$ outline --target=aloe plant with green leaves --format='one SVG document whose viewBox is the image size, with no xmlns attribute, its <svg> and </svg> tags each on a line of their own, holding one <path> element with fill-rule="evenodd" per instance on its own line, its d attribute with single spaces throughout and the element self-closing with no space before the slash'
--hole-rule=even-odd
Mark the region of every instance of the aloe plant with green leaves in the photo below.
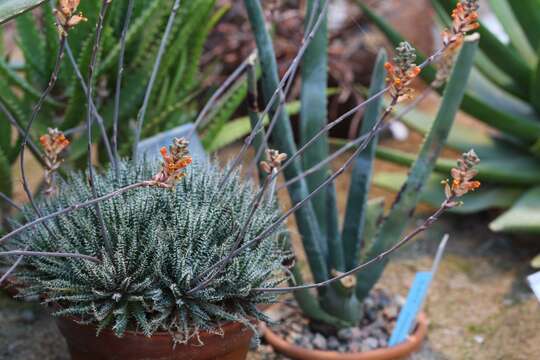
<svg viewBox="0 0 540 360">
<path fill-rule="evenodd" d="M 348 275 L 348 271 L 356 268 L 362 259 L 372 258 L 398 242 L 416 206 L 418 194 L 435 166 L 435 161 L 443 147 L 465 91 L 466 80 L 472 67 L 478 40 L 466 40 L 459 55 L 444 93 L 443 101 L 406 182 L 388 214 L 383 215 L 382 199 L 367 201 L 377 142 L 377 132 L 399 98 L 406 94 L 393 88 L 398 81 L 385 88 L 385 78 L 395 76 L 391 65 L 387 64 L 388 75 L 385 70 L 386 56 L 383 51 L 378 56 L 370 87 L 370 102 L 366 110 L 359 138 L 366 139 L 337 173 L 354 163 L 344 223 L 340 229 L 334 178 L 325 162 L 329 157 L 329 145 L 327 131 L 344 117 L 327 124 L 326 95 L 327 32 L 324 18 L 327 5 L 313 0 L 308 2 L 308 12 L 322 13 L 322 22 L 310 22 L 305 34 L 312 40 L 305 52 L 306 57 L 302 65 L 302 88 L 300 118 L 300 144 L 295 143 L 287 113 L 279 106 L 270 107 L 275 122 L 270 146 L 282 152 L 294 155 L 283 172 L 288 184 L 288 191 L 293 205 L 302 204 L 301 211 L 296 211 L 295 215 L 311 274 L 316 282 L 329 286 L 317 288 L 317 295 L 308 291 L 310 287 L 294 286 L 283 290 L 294 290 L 299 305 L 307 317 L 334 327 L 352 326 L 361 318 L 360 304 L 380 277 L 387 263 L 386 259 L 355 275 Z M 260 2 L 256 0 L 244 0 L 258 48 L 262 71 L 262 89 L 265 103 L 270 103 L 280 86 L 276 69 L 276 60 Z M 407 78 L 402 83 L 411 80 L 419 69 L 414 66 L 415 53 L 408 44 L 401 44 L 394 59 L 398 68 L 404 66 Z M 382 113 L 380 94 L 390 91 L 392 102 Z M 303 283 L 301 269 L 297 266 L 293 271 L 297 283 Z M 330 281 L 338 275 L 342 281 Z M 310 203 L 304 203 L 306 198 L 310 198 Z M 309 171 L 315 167 L 318 171 Z"/>
<path fill-rule="evenodd" d="M 486 26 L 481 25 L 478 31 L 481 35 L 480 48 L 461 108 L 465 112 L 471 115 L 488 127 L 487 131 L 470 131 L 469 125 L 457 123 L 448 137 L 447 147 L 457 151 L 463 151 L 470 146 L 474 147 L 483 161 L 480 167 L 480 178 L 486 186 L 482 192 L 471 195 L 464 207 L 452 210 L 459 213 L 467 214 L 490 209 L 505 210 L 490 222 L 489 226 L 492 231 L 539 234 L 540 230 L 540 211 L 533 205 L 540 202 L 540 108 L 539 104 L 540 82 L 540 65 L 538 28 L 540 24 L 540 2 L 536 0 L 526 1 L 489 0 L 489 6 L 508 38 L 506 42 L 502 40 Z M 426 202 L 434 206 L 440 198 L 434 188 L 451 164 L 450 159 L 439 159 L 436 165 L 436 172 L 422 198 Z M 358 0 L 364 12 L 392 43 L 398 43 L 405 39 L 379 16 Z M 401 118 L 409 127 L 425 134 L 432 124 L 430 118 L 422 111 L 412 110 Z M 441 27 L 449 27 L 452 19 L 447 15 L 457 1 L 451 0 L 431 0 Z M 414 161 L 415 155 L 386 148 L 380 148 L 378 156 L 384 159 L 407 166 Z M 405 173 L 384 173 L 375 178 L 376 183 L 387 189 L 398 190 L 400 182 L 396 178 L 404 179 Z M 434 81 L 433 71 L 422 74 L 427 82 Z"/>
<path fill-rule="evenodd" d="M 162 32 L 166 24 L 173 0 L 132 1 L 113 1 L 104 20 L 101 42 L 94 72 L 94 105 L 101 124 L 101 132 L 119 133 L 112 138 L 122 145 L 119 150 L 123 157 L 131 150 L 133 129 L 131 125 L 136 118 L 159 47 Z M 0 3 L 0 23 L 12 18 L 16 26 L 15 38 L 22 55 L 22 61 L 10 59 L 2 46 L 0 62 L 0 125 L 2 132 L 0 140 L 0 165 L 2 169 L 0 192 L 10 198 L 13 188 L 10 167 L 18 156 L 22 133 L 11 130 L 26 128 L 34 103 L 47 83 L 54 66 L 59 45 L 58 30 L 53 9 L 55 1 L 9 1 Z M 141 136 L 146 137 L 193 120 L 198 110 L 197 98 L 201 92 L 199 68 L 199 61 L 207 35 L 226 11 L 227 7 L 216 8 L 216 0 L 203 0 L 189 3 L 182 7 L 174 21 L 156 77 L 157 83 L 149 97 L 147 114 Z M 84 0 L 78 8 L 87 20 L 80 23 L 71 31 L 66 43 L 66 53 L 53 91 L 46 99 L 32 129 L 31 137 L 45 133 L 48 127 L 56 127 L 75 139 L 66 160 L 72 165 L 81 167 L 87 150 L 86 145 L 85 119 L 81 111 L 86 105 L 86 80 L 92 55 L 95 25 L 99 15 L 100 0 Z M 240 82 L 228 96 L 227 106 L 221 104 L 208 118 L 222 124 L 240 104 L 246 92 L 245 85 Z M 98 155 L 105 165 L 112 151 L 105 135 Z M 22 12 L 41 4 L 39 12 Z M 39 160 L 39 146 L 30 146 Z M 2 219 L 9 209 L 2 207 Z M 93 130 L 97 139 L 99 131 L 97 127 Z M 119 59 L 122 66 L 119 70 Z"/>
</svg>

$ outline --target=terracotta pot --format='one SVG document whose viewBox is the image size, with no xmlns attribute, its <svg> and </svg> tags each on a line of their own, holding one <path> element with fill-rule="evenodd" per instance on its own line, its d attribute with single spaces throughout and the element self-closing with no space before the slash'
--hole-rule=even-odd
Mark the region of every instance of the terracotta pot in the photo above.
<svg viewBox="0 0 540 360">
<path fill-rule="evenodd" d="M 417 319 L 417 325 L 412 335 L 404 342 L 398 345 L 392 347 L 384 348 L 358 353 L 343 353 L 332 351 L 312 350 L 300 347 L 290 343 L 272 331 L 265 325 L 261 323 L 261 331 L 265 339 L 276 351 L 285 355 L 293 359 L 302 360 L 392 360 L 405 358 L 419 349 L 427 333 L 428 322 L 425 314 L 421 313 Z"/>
<path fill-rule="evenodd" d="M 60 331 L 66 339 L 70 352 L 72 360 L 166 360 L 209 360 L 213 359 L 228 360 L 242 360 L 246 358 L 251 338 L 253 333 L 239 323 L 231 322 L 223 325 L 224 337 L 201 331 L 200 338 L 204 345 L 200 345 L 196 339 L 186 345 L 178 344 L 174 347 L 171 335 L 166 332 L 155 333 L 151 338 L 132 331 L 127 331 L 122 338 L 118 338 L 111 330 L 103 330 L 97 338 L 95 326 L 78 324 L 68 318 L 58 318 L 56 322 Z"/>
<path fill-rule="evenodd" d="M 1 290 L 5 291 L 8 295 L 14 298 L 15 296 L 19 294 L 19 292 L 16 287 L 18 284 L 15 277 L 11 275 L 1 284 L 0 285 L 0 290 Z M 1 271 L 0 274 L 0 278 L 1 278 L 3 274 Z"/>
</svg>

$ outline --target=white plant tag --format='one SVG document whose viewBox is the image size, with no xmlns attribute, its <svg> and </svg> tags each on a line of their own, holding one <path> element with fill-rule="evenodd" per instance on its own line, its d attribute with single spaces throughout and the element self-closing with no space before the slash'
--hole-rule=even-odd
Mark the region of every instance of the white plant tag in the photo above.
<svg viewBox="0 0 540 360">
<path fill-rule="evenodd" d="M 540 271 L 527 276 L 527 280 L 531 288 L 539 301 L 540 301 Z"/>
</svg>

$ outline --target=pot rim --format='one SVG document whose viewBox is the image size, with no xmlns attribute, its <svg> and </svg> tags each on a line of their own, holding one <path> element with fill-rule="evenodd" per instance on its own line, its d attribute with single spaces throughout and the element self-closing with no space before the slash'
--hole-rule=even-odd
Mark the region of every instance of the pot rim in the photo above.
<svg viewBox="0 0 540 360">
<path fill-rule="evenodd" d="M 420 312 L 417 318 L 417 324 L 412 334 L 403 342 L 395 346 L 376 349 L 365 352 L 350 353 L 344 353 L 335 351 L 321 350 L 313 350 L 304 348 L 290 343 L 273 331 L 262 322 L 260 326 L 262 336 L 276 351 L 295 359 L 326 360 L 383 360 L 400 359 L 418 350 L 427 334 L 428 328 L 428 320 L 424 312 Z"/>
</svg>

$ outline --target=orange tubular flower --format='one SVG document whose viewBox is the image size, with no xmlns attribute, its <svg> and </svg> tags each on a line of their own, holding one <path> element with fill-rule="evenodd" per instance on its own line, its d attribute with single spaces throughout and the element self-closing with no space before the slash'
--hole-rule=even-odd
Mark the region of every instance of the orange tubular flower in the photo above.
<svg viewBox="0 0 540 360">
<path fill-rule="evenodd" d="M 49 128 L 47 134 L 43 135 L 39 138 L 40 143 L 44 151 L 44 161 L 46 166 L 44 176 L 46 186 L 45 189 L 45 194 L 50 195 L 54 194 L 56 190 L 56 186 L 54 184 L 54 174 L 60 166 L 62 162 L 59 155 L 70 145 L 70 141 L 65 137 L 64 133 L 56 129 Z"/>
<path fill-rule="evenodd" d="M 389 84 L 391 95 L 398 98 L 398 100 L 412 96 L 412 90 L 409 86 L 413 79 L 417 77 L 421 72 L 421 68 L 414 63 L 416 59 L 416 54 L 414 49 L 408 42 L 402 42 L 396 49 L 396 55 L 394 58 L 394 64 L 388 62 L 384 65 L 387 72 L 387 80 Z"/>
<path fill-rule="evenodd" d="M 475 167 L 480 161 L 473 149 L 468 152 L 463 154 L 461 158 L 458 161 L 458 167 L 451 170 L 452 182 L 445 181 L 445 194 L 447 199 L 461 197 L 469 192 L 477 189 L 481 186 L 480 182 L 472 179 L 477 175 L 478 172 Z"/>
<path fill-rule="evenodd" d="M 57 22 L 58 30 L 61 35 L 66 36 L 68 30 L 75 26 L 79 23 L 83 21 L 87 21 L 87 18 L 83 16 L 81 12 L 77 13 L 76 12 L 80 2 L 80 0 L 59 0 L 56 9 L 54 9 L 54 13 L 56 17 Z"/>
<path fill-rule="evenodd" d="M 160 150 L 163 160 L 162 168 L 153 178 L 155 185 L 168 188 L 172 188 L 177 182 L 185 176 L 184 169 L 192 163 L 192 158 L 189 154 L 188 148 L 189 142 L 183 138 L 175 138 L 172 145 L 170 147 L 170 154 L 164 146 Z"/>
</svg>

